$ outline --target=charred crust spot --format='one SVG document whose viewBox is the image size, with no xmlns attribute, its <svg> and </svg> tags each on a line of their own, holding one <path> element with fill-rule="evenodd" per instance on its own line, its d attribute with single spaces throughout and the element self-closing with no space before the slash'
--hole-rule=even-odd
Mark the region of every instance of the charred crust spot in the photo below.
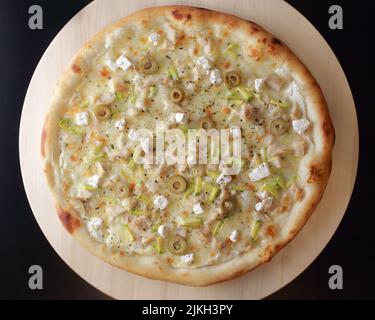
<svg viewBox="0 0 375 320">
<path fill-rule="evenodd" d="M 168 265 L 172 265 L 173 261 L 172 257 L 169 256 L 165 258 L 167 259 L 165 260 Z"/>
<path fill-rule="evenodd" d="M 187 13 L 186 16 L 178 10 L 173 10 L 172 13 L 173 17 L 177 20 L 181 20 L 186 19 L 184 20 L 188 21 L 192 19 L 192 17 L 191 13 Z"/>
<path fill-rule="evenodd" d="M 105 78 L 108 78 L 110 76 L 110 72 L 105 68 L 103 68 L 100 72 L 101 76 Z"/>
<path fill-rule="evenodd" d="M 41 139 L 41 153 L 44 159 L 45 155 L 45 145 L 47 136 L 47 132 L 45 127 L 43 127 Z"/>
<path fill-rule="evenodd" d="M 265 230 L 265 234 L 269 237 L 273 238 L 276 234 L 276 230 L 274 226 L 272 225 L 268 225 Z"/>
<path fill-rule="evenodd" d="M 329 138 L 334 133 L 331 125 L 328 121 L 325 121 L 323 124 L 322 129 L 323 127 L 323 132 L 325 136 L 325 137 Z"/>
<path fill-rule="evenodd" d="M 277 244 L 275 247 L 275 251 L 277 252 L 284 247 L 283 246 L 282 244 Z"/>
<path fill-rule="evenodd" d="M 272 43 L 272 44 L 277 45 L 282 45 L 282 43 L 278 38 L 274 37 L 273 36 Z"/>
<path fill-rule="evenodd" d="M 176 20 L 182 20 L 184 16 L 177 10 L 174 10 L 173 9 L 172 14 Z"/>
<path fill-rule="evenodd" d="M 308 183 L 315 183 L 320 181 L 323 175 L 323 170 L 320 168 L 314 165 L 313 164 L 310 168 L 310 175 L 308 179 Z"/>
<path fill-rule="evenodd" d="M 261 30 L 256 26 L 251 26 L 251 30 L 255 33 L 259 32 Z"/>
<path fill-rule="evenodd" d="M 73 64 L 71 68 L 73 72 L 77 74 L 81 73 L 82 70 L 81 67 L 80 68 L 77 64 Z"/>
<path fill-rule="evenodd" d="M 69 212 L 61 208 L 58 208 L 57 212 L 58 212 L 59 219 L 60 219 L 65 229 L 71 234 L 73 234 L 76 229 L 80 227 L 80 221 L 76 218 Z"/>
<path fill-rule="evenodd" d="M 273 253 L 273 250 L 271 246 L 267 246 L 265 249 L 263 256 L 264 261 L 267 262 L 271 261 Z"/>
<path fill-rule="evenodd" d="M 275 46 L 273 44 L 269 44 L 268 47 L 268 51 L 270 54 L 274 54 L 276 50 Z"/>
</svg>

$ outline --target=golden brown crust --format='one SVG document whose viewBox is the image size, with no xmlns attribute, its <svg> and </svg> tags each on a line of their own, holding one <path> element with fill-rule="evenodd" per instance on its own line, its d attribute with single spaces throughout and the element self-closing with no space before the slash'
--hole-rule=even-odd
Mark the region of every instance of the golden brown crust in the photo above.
<svg viewBox="0 0 375 320">
<path fill-rule="evenodd" d="M 311 74 L 298 58 L 279 40 L 254 23 L 240 19 L 234 16 L 205 9 L 180 6 L 168 6 L 145 9 L 121 20 L 94 36 L 79 52 L 63 75 L 56 89 L 49 115 L 46 119 L 45 128 L 42 135 L 42 148 L 46 161 L 46 174 L 51 188 L 58 204 L 58 214 L 65 228 L 89 250 L 99 257 L 115 266 L 149 278 L 171 281 L 187 285 L 204 286 L 235 278 L 272 259 L 275 254 L 292 240 L 304 225 L 320 201 L 328 181 L 332 161 L 331 157 L 334 140 L 334 131 L 325 100 L 319 86 Z M 239 30 L 254 38 L 259 46 L 249 47 L 248 52 L 249 57 L 259 60 L 265 59 L 270 56 L 283 62 L 289 66 L 293 77 L 303 84 L 306 95 L 307 104 L 313 107 L 308 110 L 309 116 L 313 121 L 312 135 L 316 143 L 314 153 L 304 161 L 305 169 L 303 169 L 308 185 L 304 191 L 305 195 L 303 200 L 298 207 L 290 212 L 290 221 L 284 230 L 274 236 L 274 242 L 262 250 L 256 249 L 221 264 L 197 269 L 185 268 L 178 269 L 171 267 L 168 263 L 152 257 L 127 256 L 118 252 L 113 252 L 102 244 L 97 243 L 92 240 L 74 210 L 67 211 L 61 208 L 66 207 L 66 202 L 62 193 L 57 187 L 54 170 L 58 161 L 58 147 L 55 139 L 58 131 L 56 123 L 60 116 L 62 107 L 66 102 L 66 98 L 77 82 L 85 73 L 91 58 L 99 48 L 108 33 L 125 24 L 137 21 L 145 21 L 161 14 L 177 24 L 187 25 L 196 23 L 225 25 L 228 33 L 234 30 Z"/>
<path fill-rule="evenodd" d="M 65 229 L 71 234 L 73 234 L 80 226 L 81 225 L 80 220 L 76 218 L 73 214 L 66 210 L 60 207 L 58 207 L 57 210 L 58 216 Z"/>
<path fill-rule="evenodd" d="M 46 145 L 47 132 L 45 126 L 43 126 L 41 138 L 41 154 L 44 159 L 45 155 L 45 150 L 46 148 L 45 143 Z"/>
</svg>

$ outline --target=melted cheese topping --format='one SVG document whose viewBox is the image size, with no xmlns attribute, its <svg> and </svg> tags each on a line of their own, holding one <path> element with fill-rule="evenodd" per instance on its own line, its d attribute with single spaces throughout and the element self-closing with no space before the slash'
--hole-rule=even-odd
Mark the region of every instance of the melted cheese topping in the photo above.
<svg viewBox="0 0 375 320">
<path fill-rule="evenodd" d="M 160 17 L 145 26 L 120 28 L 107 35 L 102 53 L 98 55 L 91 69 L 77 87 L 60 122 L 60 167 L 62 179 L 61 187 L 70 203 L 79 213 L 92 239 L 102 243 L 110 249 L 132 255 L 155 255 L 176 267 L 181 266 L 192 268 L 220 263 L 259 246 L 263 246 L 274 237 L 285 216 L 303 196 L 297 174 L 301 160 L 311 145 L 303 90 L 284 67 L 270 62 L 258 61 L 258 54 L 253 57 L 249 56 L 250 39 L 244 39 L 235 33 L 229 37 L 221 27 L 202 30 L 192 27 L 181 30 Z M 136 165 L 134 158 L 150 151 L 150 141 L 140 139 L 135 130 L 142 128 L 155 130 L 155 120 L 165 120 L 170 128 L 196 128 L 198 121 L 205 117 L 211 118 L 217 129 L 230 128 L 234 132 L 240 128 L 242 137 L 242 153 L 241 170 L 238 175 L 229 176 L 222 173 L 222 166 L 212 165 L 181 166 L 153 165 Z M 168 179 L 175 175 L 183 176 L 188 185 L 181 195 L 168 191 Z M 145 75 L 138 65 L 144 57 L 150 57 L 159 69 L 151 75 Z M 242 81 L 236 88 L 229 88 L 224 81 L 226 73 L 233 70 L 239 73 Z M 178 253 L 170 248 L 176 234 L 185 240 L 186 248 Z M 185 97 L 181 103 L 171 102 L 170 91 L 176 87 L 184 91 Z M 110 109 L 109 117 L 100 119 L 96 113 L 99 105 Z"/>
</svg>

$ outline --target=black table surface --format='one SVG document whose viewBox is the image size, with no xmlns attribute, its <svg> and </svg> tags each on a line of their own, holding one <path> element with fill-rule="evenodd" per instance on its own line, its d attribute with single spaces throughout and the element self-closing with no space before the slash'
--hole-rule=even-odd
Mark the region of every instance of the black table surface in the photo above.
<svg viewBox="0 0 375 320">
<path fill-rule="evenodd" d="M 93 288 L 71 270 L 57 255 L 42 233 L 32 213 L 24 191 L 19 165 L 18 146 L 19 123 L 25 94 L 35 67 L 48 45 L 65 24 L 81 9 L 91 1 L 87 0 L 44 1 L 38 0 L 0 0 L 0 102 L 3 113 L 0 138 L 1 153 L 0 157 L 1 219 L 0 244 L 0 273 L 2 277 L 0 285 L 0 299 L 110 299 L 107 296 Z M 342 65 L 350 84 L 355 99 L 360 129 L 360 142 L 361 148 L 358 174 L 352 198 L 343 220 L 334 236 L 320 255 L 307 269 L 288 285 L 271 295 L 267 299 L 375 299 L 375 276 L 374 224 L 373 195 L 374 183 L 372 147 L 375 143 L 371 143 L 373 125 L 372 110 L 375 106 L 373 95 L 374 78 L 371 74 L 373 68 L 370 47 L 373 37 L 370 18 L 373 12 L 370 7 L 370 1 L 330 1 L 287 0 L 288 2 L 306 17 L 321 33 L 333 49 Z M 328 8 L 334 4 L 342 5 L 344 15 L 344 30 L 331 30 L 328 26 Z M 28 9 L 33 4 L 41 5 L 44 13 L 44 30 L 30 30 L 28 26 Z M 31 265 L 42 265 L 44 277 L 43 290 L 30 290 L 28 286 L 28 270 Z M 328 284 L 328 270 L 331 265 L 340 265 L 343 269 L 343 290 L 330 290 Z"/>
</svg>

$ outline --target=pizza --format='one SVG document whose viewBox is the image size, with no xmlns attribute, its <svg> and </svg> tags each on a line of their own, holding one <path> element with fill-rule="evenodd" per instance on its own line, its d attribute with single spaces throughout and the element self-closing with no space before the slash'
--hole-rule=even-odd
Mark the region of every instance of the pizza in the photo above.
<svg viewBox="0 0 375 320">
<path fill-rule="evenodd" d="M 115 266 L 145 277 L 196 286 L 205 286 L 237 277 L 268 261 L 299 232 L 320 201 L 330 175 L 334 133 L 327 106 L 319 85 L 301 61 L 279 40 L 258 25 L 231 15 L 200 8 L 181 6 L 168 6 L 144 9 L 115 23 L 93 37 L 75 56 L 56 87 L 42 133 L 42 152 L 48 184 L 56 200 L 57 214 L 66 230 L 93 254 Z"/>
</svg>

